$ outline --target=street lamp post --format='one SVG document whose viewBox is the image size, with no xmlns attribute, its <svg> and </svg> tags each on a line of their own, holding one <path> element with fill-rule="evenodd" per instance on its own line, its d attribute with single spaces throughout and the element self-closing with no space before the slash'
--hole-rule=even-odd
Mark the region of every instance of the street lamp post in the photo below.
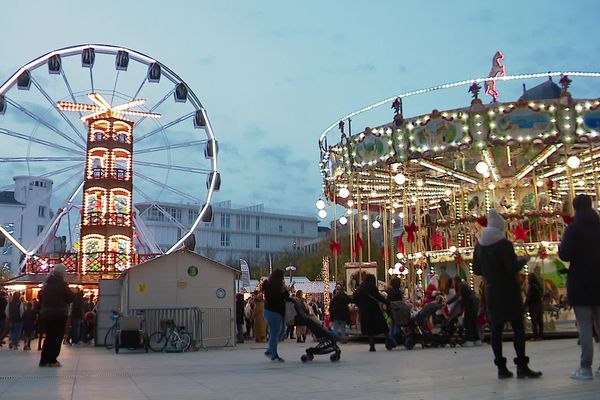
<svg viewBox="0 0 600 400">
<path fill-rule="evenodd" d="M 292 275 L 294 270 L 295 272 L 296 268 L 296 267 L 291 265 L 287 267 L 286 266 L 286 271 L 289 271 L 289 282 L 291 286 L 292 280 Z"/>
</svg>

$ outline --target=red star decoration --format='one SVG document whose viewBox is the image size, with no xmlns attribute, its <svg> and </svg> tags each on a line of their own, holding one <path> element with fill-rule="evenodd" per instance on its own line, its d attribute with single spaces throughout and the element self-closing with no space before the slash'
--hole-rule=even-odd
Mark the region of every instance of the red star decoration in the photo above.
<svg viewBox="0 0 600 400">
<path fill-rule="evenodd" d="M 437 229 L 434 229 L 433 233 L 430 239 L 433 251 L 434 250 L 438 250 L 442 249 L 443 245 L 443 237 L 438 234 Z"/>
<path fill-rule="evenodd" d="M 415 242 L 415 234 L 418 230 L 418 228 L 414 221 L 409 225 L 404 225 L 404 229 L 407 233 L 407 242 L 410 243 Z"/>
<path fill-rule="evenodd" d="M 520 222 L 516 224 L 518 225 L 517 226 L 512 232 L 514 236 L 516 241 L 520 240 L 525 241 L 527 235 L 530 231 L 530 229 L 524 229 Z"/>
</svg>

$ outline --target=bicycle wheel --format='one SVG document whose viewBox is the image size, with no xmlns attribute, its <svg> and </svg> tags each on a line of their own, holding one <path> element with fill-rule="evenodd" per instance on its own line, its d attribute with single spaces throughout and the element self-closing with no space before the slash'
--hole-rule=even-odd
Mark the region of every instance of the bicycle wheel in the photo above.
<svg viewBox="0 0 600 400">
<path fill-rule="evenodd" d="M 188 351 L 191 345 L 192 339 L 190 334 L 185 332 L 181 332 L 180 334 L 179 332 L 179 338 L 180 339 L 175 341 L 175 346 L 176 350 L 181 351 Z"/>
<path fill-rule="evenodd" d="M 115 343 L 116 331 L 116 327 L 114 324 L 107 332 L 104 339 L 104 344 L 105 348 L 109 350 L 113 348 Z"/>
<path fill-rule="evenodd" d="M 148 345 L 151 350 L 155 352 L 159 352 L 163 351 L 167 344 L 167 338 L 163 332 L 159 331 L 158 331 L 151 334 L 148 339 Z"/>
</svg>

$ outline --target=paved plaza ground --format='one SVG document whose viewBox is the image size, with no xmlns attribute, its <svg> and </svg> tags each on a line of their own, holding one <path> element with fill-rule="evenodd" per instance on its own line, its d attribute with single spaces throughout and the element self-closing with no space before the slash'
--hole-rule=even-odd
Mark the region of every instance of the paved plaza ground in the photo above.
<svg viewBox="0 0 600 400">
<path fill-rule="evenodd" d="M 600 399 L 600 379 L 580 382 L 569 379 L 569 374 L 578 363 L 579 350 L 574 339 L 527 343 L 533 369 L 542 369 L 544 376 L 539 380 L 496 380 L 490 346 L 453 349 L 447 348 L 386 351 L 381 343 L 375 353 L 370 353 L 366 344 L 354 343 L 343 345 L 341 362 L 330 363 L 328 356 L 317 357 L 312 363 L 302 364 L 299 360 L 305 344 L 283 343 L 280 352 L 286 363 L 271 362 L 263 356 L 264 347 L 255 343 L 247 343 L 235 348 L 218 349 L 179 354 L 124 352 L 119 354 L 99 348 L 64 348 L 60 358 L 64 368 L 37 368 L 39 352 L 8 351 L 5 347 L 0 350 L 0 399 L 7 399 L 209 399 L 356 399 L 595 399 Z M 505 342 L 506 355 L 512 358 L 514 354 L 511 346 Z"/>
</svg>

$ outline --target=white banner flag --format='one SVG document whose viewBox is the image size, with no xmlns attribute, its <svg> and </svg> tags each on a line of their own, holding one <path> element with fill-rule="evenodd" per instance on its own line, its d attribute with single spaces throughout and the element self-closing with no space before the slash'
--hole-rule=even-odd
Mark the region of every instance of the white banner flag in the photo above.
<svg viewBox="0 0 600 400">
<path fill-rule="evenodd" d="M 241 281 L 242 287 L 246 288 L 250 287 L 250 275 L 248 263 L 244 260 L 240 258 L 241 277 Z"/>
</svg>

